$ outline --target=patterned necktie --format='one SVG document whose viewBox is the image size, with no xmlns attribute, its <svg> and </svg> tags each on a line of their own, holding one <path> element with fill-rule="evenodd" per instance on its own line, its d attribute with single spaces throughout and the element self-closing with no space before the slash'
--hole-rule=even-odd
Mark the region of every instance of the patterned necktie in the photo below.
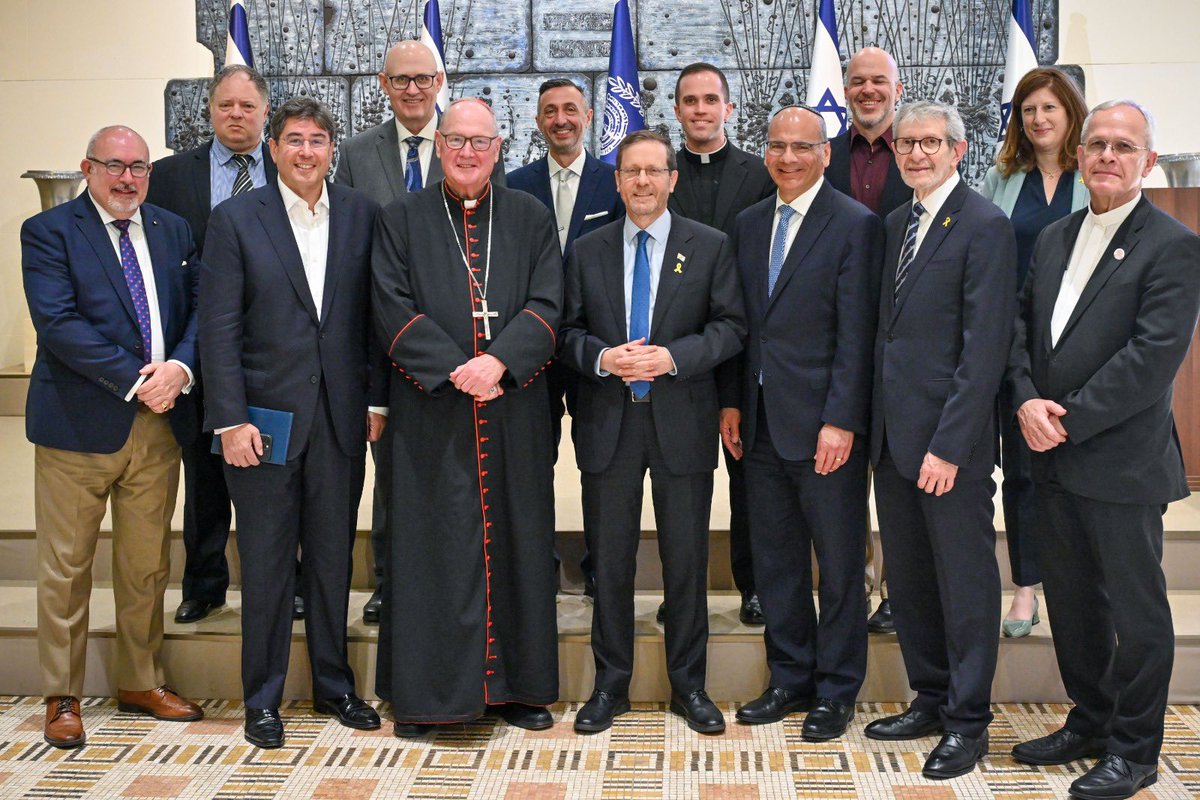
<svg viewBox="0 0 1200 800">
<path fill-rule="evenodd" d="M 410 136 L 404 140 L 408 147 L 405 168 L 405 180 L 407 191 L 412 192 L 420 191 L 423 187 L 419 154 L 419 148 L 422 138 L 418 136 Z"/>
<path fill-rule="evenodd" d="M 564 253 L 574 204 L 574 198 L 569 179 L 572 173 L 567 169 L 562 169 L 558 174 L 558 183 L 555 201 L 555 212 L 558 225 L 558 231 L 560 243 L 560 248 Z"/>
<path fill-rule="evenodd" d="M 649 318 L 650 284 L 650 270 L 646 244 L 650 236 L 645 230 L 638 232 L 632 286 L 629 331 L 630 340 L 645 339 L 648 345 L 650 322 Z M 635 399 L 641 400 L 648 394 L 651 384 L 647 381 L 635 381 L 630 383 L 630 388 Z"/>
<path fill-rule="evenodd" d="M 772 243 L 769 265 L 768 286 L 768 298 L 772 295 L 777 280 L 781 271 L 784 259 L 790 218 L 797 212 L 789 204 L 779 205 L 779 220 Z"/>
<path fill-rule="evenodd" d="M 901 251 L 895 279 L 894 300 L 896 299 L 907 276 L 909 268 L 915 259 L 916 251 L 916 240 L 921 218 L 925 211 L 920 202 L 914 202 L 911 212 L 904 242 Z"/>
<path fill-rule="evenodd" d="M 253 188 L 253 182 L 250 173 L 250 167 L 253 161 L 251 156 L 244 154 L 234 154 L 231 159 L 237 163 L 238 169 L 232 189 L 231 196 L 236 196 L 249 191 Z"/>
<path fill-rule="evenodd" d="M 143 345 L 143 360 L 148 364 L 152 359 L 151 336 L 151 321 L 146 291 L 139 262 L 128 232 L 130 220 L 115 220 L 111 223 L 120 231 L 118 247 L 125 280 L 132 299 L 136 318 Z"/>
</svg>

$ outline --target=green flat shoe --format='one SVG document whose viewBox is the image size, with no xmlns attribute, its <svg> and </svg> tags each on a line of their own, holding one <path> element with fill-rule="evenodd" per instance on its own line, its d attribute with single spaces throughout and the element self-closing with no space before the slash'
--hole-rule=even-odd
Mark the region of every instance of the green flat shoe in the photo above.
<svg viewBox="0 0 1200 800">
<path fill-rule="evenodd" d="M 1039 601 L 1035 595 L 1032 619 L 1028 620 L 1010 620 L 1006 619 L 1002 621 L 1002 633 L 1005 638 L 1020 638 L 1028 636 L 1031 632 L 1033 625 L 1040 624 L 1039 607 Z"/>
</svg>

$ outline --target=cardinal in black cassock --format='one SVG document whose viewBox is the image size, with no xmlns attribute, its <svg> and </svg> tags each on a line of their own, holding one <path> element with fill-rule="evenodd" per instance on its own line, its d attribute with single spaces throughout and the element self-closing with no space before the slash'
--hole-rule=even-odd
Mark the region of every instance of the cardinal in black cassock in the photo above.
<svg viewBox="0 0 1200 800">
<path fill-rule="evenodd" d="M 562 296 L 562 267 L 555 225 L 547 209 L 531 195 L 490 185 L 488 178 L 499 154 L 499 139 L 491 109 L 476 99 L 457 100 L 443 116 L 435 144 L 447 178 L 417 193 L 407 193 L 379 214 L 373 255 L 375 327 L 395 366 L 390 385 L 390 445 L 393 457 L 389 523 L 389 571 L 384 581 L 376 692 L 393 705 L 397 735 L 418 735 L 424 725 L 472 721 L 492 709 L 513 724 L 536 729 L 553 724 L 546 707 L 558 697 L 557 643 L 553 541 L 553 443 L 544 382 L 546 366 L 555 350 Z"/>
</svg>

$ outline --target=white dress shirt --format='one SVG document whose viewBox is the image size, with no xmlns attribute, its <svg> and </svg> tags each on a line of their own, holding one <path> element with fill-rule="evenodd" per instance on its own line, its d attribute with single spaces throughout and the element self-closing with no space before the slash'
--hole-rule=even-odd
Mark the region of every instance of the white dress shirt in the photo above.
<svg viewBox="0 0 1200 800">
<path fill-rule="evenodd" d="M 418 158 L 421 166 L 422 188 L 426 187 L 430 163 L 434 153 L 434 138 L 437 128 L 438 118 L 435 113 L 422 130 L 417 134 L 422 140 L 418 146 Z M 408 146 L 406 139 L 414 135 L 398 119 L 394 119 L 398 134 L 398 141 L 401 165 L 405 165 L 407 160 Z"/>
<path fill-rule="evenodd" d="M 958 184 L 961 179 L 957 171 L 953 171 L 948 179 L 940 186 L 935 189 L 923 200 L 919 201 L 925 210 L 920 219 L 914 246 L 914 252 L 918 252 L 929 229 L 937 218 L 940 210 L 949 195 Z"/>
<path fill-rule="evenodd" d="M 773 219 L 770 242 L 774 241 L 780 218 L 778 211 L 781 206 L 789 205 L 796 213 L 789 219 L 784 251 L 785 261 L 804 217 L 808 213 L 814 198 L 823 185 L 824 179 L 822 175 L 814 185 L 788 203 L 783 202 L 777 192 L 776 196 L 775 215 Z"/>
<path fill-rule="evenodd" d="M 150 315 L 151 333 L 151 362 L 163 362 L 166 356 L 162 320 L 151 258 L 145 234 L 140 207 L 130 219 L 128 234 L 139 264 Z M 112 244 L 119 265 L 121 260 L 119 245 L 120 232 L 112 223 L 117 219 L 97 202 L 89 191 L 88 196 L 99 215 Z M 189 366 L 176 359 L 169 359 L 184 369 L 186 380 L 182 392 L 189 393 L 194 383 L 194 376 Z M 141 374 L 123 400 L 128 402 L 136 397 L 137 391 L 148 377 Z"/>
<path fill-rule="evenodd" d="M 277 182 L 300 255 L 319 321 L 322 307 L 329 242 L 329 203 L 327 186 L 322 181 L 320 197 L 311 211 L 308 203 L 287 187 L 281 177 Z"/>
<path fill-rule="evenodd" d="M 1134 198 L 1122 205 L 1098 215 L 1089 207 L 1075 241 L 1067 268 L 1063 275 L 1051 320 L 1051 344 L 1055 347 L 1083 291 L 1120 226 L 1134 210 L 1142 195 L 1139 191 Z"/>
</svg>

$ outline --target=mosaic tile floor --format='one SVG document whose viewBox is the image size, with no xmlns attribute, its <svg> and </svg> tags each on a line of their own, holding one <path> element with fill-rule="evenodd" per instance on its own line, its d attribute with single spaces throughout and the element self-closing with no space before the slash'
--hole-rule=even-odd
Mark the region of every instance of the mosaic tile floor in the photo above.
<svg viewBox="0 0 1200 800">
<path fill-rule="evenodd" d="M 489 718 L 408 741 L 393 738 L 389 721 L 379 732 L 355 732 L 310 713 L 310 705 L 296 702 L 283 709 L 287 740 L 284 748 L 267 752 L 247 745 L 241 736 L 242 710 L 237 702 L 207 701 L 205 721 L 187 724 L 167 723 L 119 712 L 111 698 L 89 698 L 83 707 L 89 745 L 74 751 L 59 751 L 43 743 L 40 698 L 0 696 L 0 798 L 299 798 L 361 800 L 369 798 L 543 800 L 586 798 L 697 798 L 701 800 L 767 800 L 771 798 L 890 798 L 908 800 L 1065 798 L 1067 785 L 1085 768 L 1079 763 L 1042 769 L 1021 766 L 1005 755 L 1015 742 L 1058 728 L 1066 708 L 1052 705 L 999 705 L 990 731 L 992 755 L 972 774 L 942 784 L 923 780 L 918 771 L 934 739 L 892 743 L 870 741 L 860 734 L 865 722 L 901 708 L 892 704 L 860 704 L 850 734 L 833 743 L 811 744 L 800 739 L 802 717 L 795 716 L 778 725 L 748 727 L 731 724 L 724 735 L 706 738 L 688 730 L 682 720 L 655 704 L 637 704 L 607 732 L 589 737 L 576 736 L 570 727 L 579 704 L 561 704 L 554 709 L 557 724 L 547 732 L 526 732 Z M 1157 784 L 1138 798 L 1200 798 L 1200 706 L 1171 706 L 1166 721 L 1166 743 Z M 731 720 L 734 706 L 722 708 Z"/>
</svg>

